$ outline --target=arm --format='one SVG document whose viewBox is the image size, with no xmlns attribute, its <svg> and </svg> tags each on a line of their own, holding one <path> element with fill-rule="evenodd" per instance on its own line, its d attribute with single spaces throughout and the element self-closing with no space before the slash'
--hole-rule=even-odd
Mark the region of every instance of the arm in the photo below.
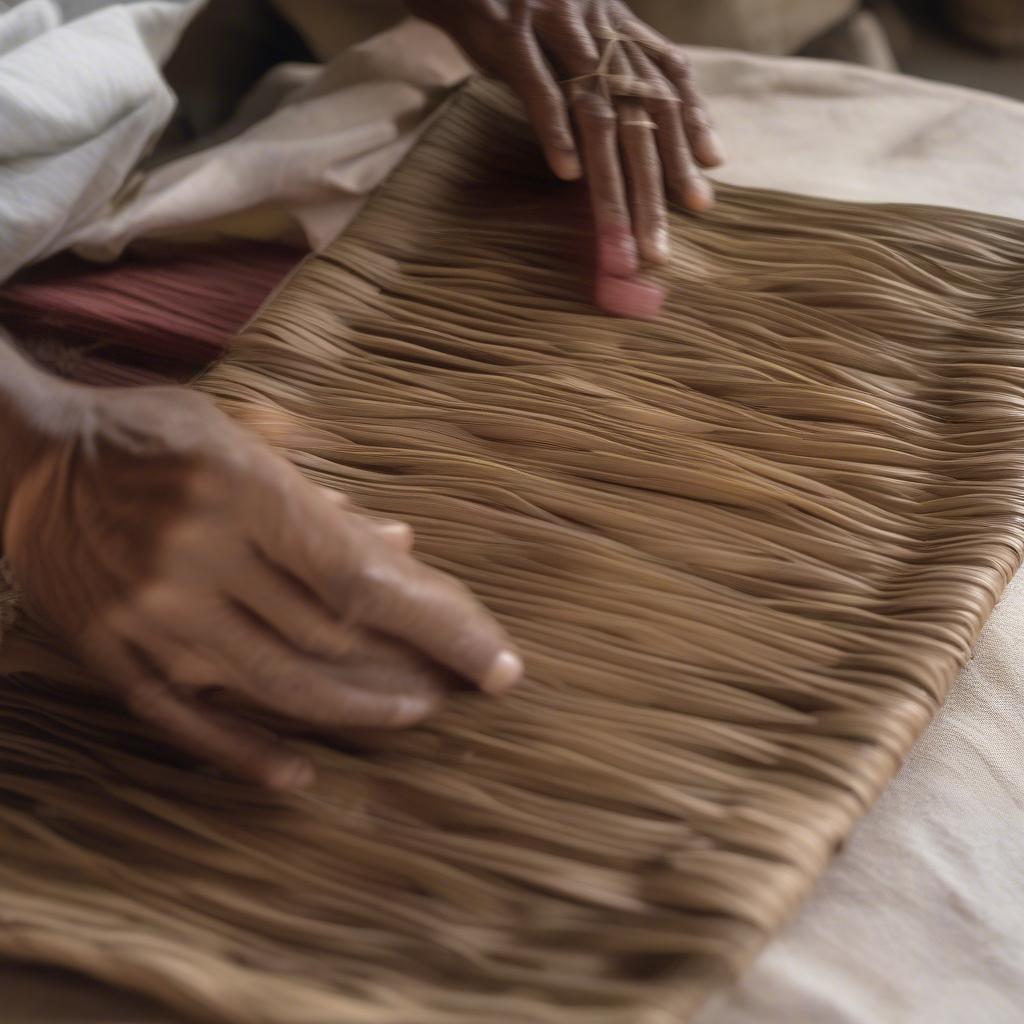
<svg viewBox="0 0 1024 1024">
<path fill-rule="evenodd" d="M 19 353 L 8 336 L 0 329 L 0 555 L 4 550 L 3 544 L 5 513 L 16 485 L 47 447 L 68 436 L 75 427 L 78 417 L 73 397 L 75 388 L 40 370 Z"/>
</svg>

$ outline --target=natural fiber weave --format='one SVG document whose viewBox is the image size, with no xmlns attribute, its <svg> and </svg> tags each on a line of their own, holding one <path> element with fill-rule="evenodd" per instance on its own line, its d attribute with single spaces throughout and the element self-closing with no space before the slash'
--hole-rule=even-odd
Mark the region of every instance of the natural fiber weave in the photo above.
<svg viewBox="0 0 1024 1024">
<path fill-rule="evenodd" d="M 673 218 L 668 306 L 655 323 L 608 320 L 584 304 L 573 255 L 587 237 L 580 193 L 550 180 L 504 93 L 476 84 L 462 95 L 354 228 L 293 278 L 201 387 L 290 455 L 312 477 L 415 526 L 422 555 L 467 580 L 509 626 L 528 659 L 530 682 L 501 703 L 462 693 L 440 719 L 415 731 L 311 749 L 323 779 L 310 798 L 270 798 L 213 777 L 199 781 L 119 714 L 31 682 L 0 692 L 0 945 L 7 953 L 66 964 L 161 996 L 187 1012 L 237 1024 L 601 1024 L 677 1022 L 745 961 L 794 909 L 930 719 L 1021 557 L 1024 493 L 1024 226 L 946 209 L 854 205 L 724 188 L 711 216 Z M 22 668 L 40 651 L 21 635 L 7 650 Z"/>
</svg>

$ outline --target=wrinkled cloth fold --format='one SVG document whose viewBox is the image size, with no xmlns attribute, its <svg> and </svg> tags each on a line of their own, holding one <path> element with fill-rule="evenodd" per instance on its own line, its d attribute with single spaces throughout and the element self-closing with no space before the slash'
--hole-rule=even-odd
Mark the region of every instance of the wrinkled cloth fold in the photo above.
<svg viewBox="0 0 1024 1024">
<path fill-rule="evenodd" d="M 104 218 L 106 205 L 154 142 L 174 110 L 175 98 L 159 69 L 202 1 L 145 0 L 133 5 L 115 5 L 67 21 L 55 0 L 27 0 L 0 15 L 0 120 L 3 124 L 3 147 L 0 153 L 0 282 L 22 266 L 62 250 Z"/>
<path fill-rule="evenodd" d="M 325 65 L 284 65 L 269 72 L 242 104 L 237 116 L 198 148 L 144 173 L 135 170 L 170 120 L 176 99 L 161 74 L 161 65 L 204 0 L 155 0 L 110 6 L 67 20 L 55 0 L 27 0 L 0 16 L 0 116 L 8 127 L 0 169 L 0 282 L 22 267 L 68 248 L 93 259 L 112 260 L 139 236 L 203 241 L 229 236 L 270 240 L 291 239 L 315 249 L 329 242 L 357 212 L 362 200 L 390 173 L 417 139 L 438 101 L 470 72 L 468 64 L 443 32 L 413 18 L 338 54 Z"/>
</svg>

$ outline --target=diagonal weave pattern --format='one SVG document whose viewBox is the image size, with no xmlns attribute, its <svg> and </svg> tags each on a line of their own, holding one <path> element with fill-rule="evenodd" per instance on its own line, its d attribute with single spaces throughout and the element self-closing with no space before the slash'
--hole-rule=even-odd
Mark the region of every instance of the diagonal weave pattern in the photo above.
<svg viewBox="0 0 1024 1024">
<path fill-rule="evenodd" d="M 586 237 L 579 193 L 548 179 L 508 98 L 494 87 L 471 85 L 356 225 L 289 282 L 202 387 L 323 483 L 345 488 L 369 508 L 411 521 L 426 559 L 465 578 L 508 624 L 530 664 L 530 683 L 499 704 L 461 694 L 439 720 L 413 732 L 312 749 L 324 780 L 310 797 L 268 798 L 212 777 L 202 784 L 117 713 L 34 682 L 0 692 L 0 951 L 69 965 L 159 995 L 187 1013 L 236 1024 L 666 1024 L 684 1019 L 712 987 L 733 974 L 792 912 L 936 710 L 991 608 L 1021 560 L 1024 504 L 1024 226 L 978 215 L 918 207 L 870 207 L 727 189 L 712 216 L 674 219 L 667 309 L 655 324 L 606 320 L 581 302 L 572 252 Z M 31 668 L 32 637 L 22 633 L 8 649 Z"/>
</svg>

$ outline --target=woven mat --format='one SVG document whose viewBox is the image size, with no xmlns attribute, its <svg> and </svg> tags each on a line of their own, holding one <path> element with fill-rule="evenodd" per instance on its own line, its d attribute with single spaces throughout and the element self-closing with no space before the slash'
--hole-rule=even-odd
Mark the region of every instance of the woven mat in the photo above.
<svg viewBox="0 0 1024 1024">
<path fill-rule="evenodd" d="M 36 681 L 0 693 L 0 949 L 153 993 L 189 1015 L 239 1024 L 677 1023 L 741 967 L 794 910 L 935 712 L 989 612 L 1021 561 L 1024 451 L 1024 226 L 990 217 L 921 207 L 862 206 L 728 188 L 709 217 L 674 216 L 666 312 L 651 324 L 604 319 L 582 300 L 577 257 L 588 237 L 581 190 L 550 181 L 505 93 L 473 83 L 346 235 L 297 273 L 201 386 L 322 483 L 347 489 L 365 506 L 412 522 L 424 558 L 463 577 L 507 623 L 528 658 L 529 682 L 501 703 L 457 693 L 441 718 L 416 731 L 309 746 L 322 778 L 309 797 L 272 797 L 190 770 L 116 712 Z M 39 642 L 25 623 L 15 651 Z"/>
</svg>

